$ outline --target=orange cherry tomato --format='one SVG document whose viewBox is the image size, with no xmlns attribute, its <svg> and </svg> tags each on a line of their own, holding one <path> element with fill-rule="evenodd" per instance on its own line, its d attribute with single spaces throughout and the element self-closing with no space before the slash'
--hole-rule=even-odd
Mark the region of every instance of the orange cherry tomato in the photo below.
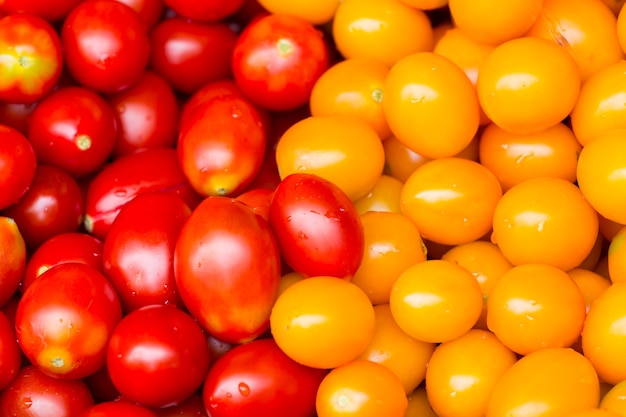
<svg viewBox="0 0 626 417">
<path fill-rule="evenodd" d="M 481 313 L 483 301 L 482 292 L 476 280 L 471 273 L 464 268 L 452 262 L 441 260 L 428 260 L 416 264 L 405 270 L 397 279 L 391 291 L 389 304 L 395 321 L 409 335 L 419 340 L 435 343 L 439 343 L 457 338 L 464 334 L 474 326 Z"/>
<path fill-rule="evenodd" d="M 401 212 L 415 223 L 423 237 L 436 242 L 451 245 L 466 243 L 480 238 L 491 230 L 494 210 L 502 195 L 500 183 L 491 171 L 479 163 L 465 159 L 452 157 L 436 159 L 426 163 L 416 170 L 405 182 L 401 195 Z"/>
<path fill-rule="evenodd" d="M 401 213 L 400 203 L 401 199 L 400 197 L 403 184 L 400 180 L 388 175 L 381 175 L 372 189 L 364 196 L 354 202 L 354 206 L 359 214 L 364 214 L 369 211 L 381 211 Z"/>
<path fill-rule="evenodd" d="M 297 1 L 273 0 L 257 0 L 262 7 L 269 12 L 275 14 L 285 14 L 295 16 L 308 22 L 314 25 L 321 25 L 331 21 L 341 0 L 301 0 Z"/>
<path fill-rule="evenodd" d="M 607 256 L 608 266 L 608 270 L 611 282 L 615 283 L 618 282 L 626 282 L 626 227 L 622 227 L 618 233 L 614 236 L 609 245 Z"/>
<path fill-rule="evenodd" d="M 595 245 L 598 232 L 598 216 L 581 191 L 571 182 L 559 178 L 542 177 L 528 180 L 514 186 L 507 191 L 498 202 L 493 217 L 493 226 L 492 241 L 498 245 L 507 259 L 514 265 L 529 263 L 540 263 L 554 266 L 566 271 L 578 266 L 583 262 Z"/>
<path fill-rule="evenodd" d="M 456 64 L 447 58 L 432 52 L 422 52 L 406 56 L 391 67 L 385 83 L 385 98 L 383 108 L 392 133 L 403 143 L 413 151 L 430 158 L 449 157 L 458 153 L 468 146 L 478 130 L 480 115 L 476 90 L 463 70 Z"/>
<path fill-rule="evenodd" d="M 542 131 L 564 120 L 569 114 L 576 103 L 580 88 L 581 76 L 575 61 L 565 50 L 553 42 L 535 37 L 520 37 L 498 45 L 483 62 L 478 73 L 477 85 L 478 97 L 482 108 L 491 121 L 503 129 L 513 133 L 524 134 Z"/>
<path fill-rule="evenodd" d="M 448 4 L 448 0 L 400 0 L 404 3 L 412 7 L 417 8 L 423 10 L 432 10 L 442 8 Z"/>
<path fill-rule="evenodd" d="M 620 47 L 625 54 L 626 52 L 626 12 L 624 8 L 621 8 L 617 16 L 617 23 L 616 21 L 618 44 L 619 42 Z"/>
<path fill-rule="evenodd" d="M 614 385 L 605 393 L 600 402 L 599 408 L 606 410 L 611 411 L 622 417 L 626 416 L 626 379 Z"/>
<path fill-rule="evenodd" d="M 581 268 L 575 268 L 566 272 L 578 287 L 585 301 L 586 309 L 588 311 L 592 303 L 611 285 L 611 281 L 607 279 L 603 276 L 595 272 Z"/>
<path fill-rule="evenodd" d="M 433 43 L 433 30 L 430 20 L 424 11 L 409 6 L 399 0 L 342 0 L 337 9 L 333 20 L 332 29 L 333 38 L 338 49 L 342 56 L 346 58 L 368 58 L 376 60 L 389 67 L 396 63 L 400 59 L 412 53 L 431 50 Z"/>
<path fill-rule="evenodd" d="M 408 405 L 405 417 L 439 417 L 434 411 L 430 405 L 424 385 L 421 385 L 408 395 Z"/>
<path fill-rule="evenodd" d="M 385 172 L 391 176 L 399 180 L 404 183 L 413 172 L 420 166 L 431 159 L 424 156 L 412 150 L 408 147 L 396 137 L 392 135 L 383 142 L 383 146 L 385 154 Z"/>
</svg>

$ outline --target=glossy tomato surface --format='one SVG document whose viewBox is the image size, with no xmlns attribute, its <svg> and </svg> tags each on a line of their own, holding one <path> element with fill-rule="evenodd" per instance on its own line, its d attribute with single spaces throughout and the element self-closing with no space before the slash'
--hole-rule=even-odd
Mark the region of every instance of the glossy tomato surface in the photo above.
<svg viewBox="0 0 626 417">
<path fill-rule="evenodd" d="M 10 300 L 18 288 L 25 269 L 25 265 L 27 260 L 27 249 L 24 240 L 16 223 L 12 218 L 0 216 L 0 307 Z"/>
<path fill-rule="evenodd" d="M 16 203 L 24 194 L 28 189 L 34 179 L 37 161 L 31 142 L 19 131 L 3 124 L 0 128 L 0 165 L 6 168 L 0 171 L 0 187 L 3 191 L 0 195 L 0 209 Z"/>
</svg>

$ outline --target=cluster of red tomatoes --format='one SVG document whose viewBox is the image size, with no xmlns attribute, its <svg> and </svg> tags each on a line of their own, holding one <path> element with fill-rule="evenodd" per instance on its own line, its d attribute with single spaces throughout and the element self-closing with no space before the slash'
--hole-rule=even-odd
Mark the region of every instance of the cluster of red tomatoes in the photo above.
<svg viewBox="0 0 626 417">
<path fill-rule="evenodd" d="M 230 0 L 0 0 L 0 416 L 156 417 L 189 416 L 379 417 L 626 417 L 626 10 L 623 0 Z"/>
</svg>

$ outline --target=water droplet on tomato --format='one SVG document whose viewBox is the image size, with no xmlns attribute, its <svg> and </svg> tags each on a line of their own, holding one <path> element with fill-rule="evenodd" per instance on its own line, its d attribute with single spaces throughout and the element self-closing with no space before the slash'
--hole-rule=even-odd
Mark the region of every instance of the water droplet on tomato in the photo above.
<svg viewBox="0 0 626 417">
<path fill-rule="evenodd" d="M 250 389 L 248 385 L 242 382 L 238 384 L 238 389 L 241 395 L 246 396 L 246 397 L 250 395 Z"/>
</svg>

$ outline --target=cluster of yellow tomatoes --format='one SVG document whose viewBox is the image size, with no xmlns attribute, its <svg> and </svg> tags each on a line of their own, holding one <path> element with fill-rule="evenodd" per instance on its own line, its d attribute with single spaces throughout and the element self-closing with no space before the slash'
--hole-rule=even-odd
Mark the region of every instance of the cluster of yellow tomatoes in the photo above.
<svg viewBox="0 0 626 417">
<path fill-rule="evenodd" d="M 311 117 L 293 124 L 279 141 L 276 156 L 281 176 L 300 171 L 315 173 L 336 183 L 351 199 L 360 213 L 365 233 L 365 256 L 355 276 L 347 281 L 320 277 L 303 279 L 294 273 L 286 275 L 272 315 L 272 335 L 289 356 L 306 365 L 333 369 L 319 387 L 318 416 L 562 417 L 626 417 L 626 180 L 626 11 L 621 0 L 378 0 L 258 1 L 271 12 L 297 15 L 316 25 L 326 25 L 343 59 L 318 78 L 310 99 Z M 288 314 L 299 311 L 297 327 Z"/>
</svg>

